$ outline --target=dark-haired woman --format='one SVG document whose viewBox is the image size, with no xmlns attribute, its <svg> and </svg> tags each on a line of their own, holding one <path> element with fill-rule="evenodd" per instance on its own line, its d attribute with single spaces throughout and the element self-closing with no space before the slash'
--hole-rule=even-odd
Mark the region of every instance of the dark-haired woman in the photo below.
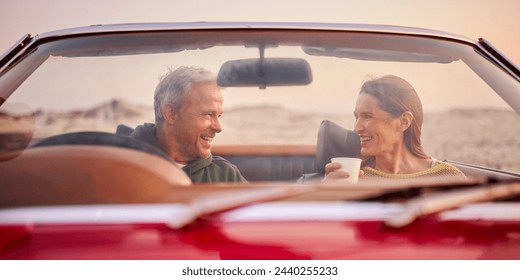
<svg viewBox="0 0 520 280">
<path fill-rule="evenodd" d="M 364 179 L 368 177 L 401 179 L 433 176 L 459 176 L 464 177 L 463 173 L 455 167 L 447 163 L 435 159 L 427 155 L 423 150 L 421 143 L 421 128 L 423 120 L 423 113 L 421 101 L 414 88 L 405 80 L 397 76 L 390 75 L 367 81 L 362 86 L 356 104 L 354 115 L 356 119 L 354 130 L 360 137 L 361 145 L 360 153 L 363 158 L 361 175 Z M 341 178 L 348 177 L 348 174 L 338 171 L 339 164 L 329 162 L 326 166 L 326 179 Z"/>
</svg>

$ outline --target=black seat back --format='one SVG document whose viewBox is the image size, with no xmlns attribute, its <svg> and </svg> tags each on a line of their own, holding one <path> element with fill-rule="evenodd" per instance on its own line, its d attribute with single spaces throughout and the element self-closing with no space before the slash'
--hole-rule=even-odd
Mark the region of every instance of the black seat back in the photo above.
<svg viewBox="0 0 520 280">
<path fill-rule="evenodd" d="M 316 162 L 317 172 L 323 175 L 325 171 L 324 169 L 326 164 L 330 163 L 330 159 L 334 157 L 359 157 L 360 147 L 360 141 L 359 137 L 356 133 L 328 120 L 324 120 L 321 124 L 318 132 L 316 150 Z"/>
</svg>

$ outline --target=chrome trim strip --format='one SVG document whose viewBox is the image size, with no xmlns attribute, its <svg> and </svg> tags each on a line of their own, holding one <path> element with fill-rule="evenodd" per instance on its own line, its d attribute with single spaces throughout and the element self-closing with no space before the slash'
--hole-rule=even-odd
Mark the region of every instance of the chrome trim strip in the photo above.
<svg viewBox="0 0 520 280">
<path fill-rule="evenodd" d="M 137 205 L 92 205 L 70 206 L 31 207 L 4 209 L 0 210 L 0 226 L 5 225 L 62 224 L 111 224 L 170 223 L 175 217 L 179 217 L 189 210 L 188 206 L 183 204 L 141 204 Z M 397 203 L 363 202 L 272 202 L 253 205 L 221 213 L 219 218 L 225 222 L 233 222 L 322 221 L 327 222 L 350 221 L 382 221 L 398 213 L 404 209 L 404 205 Z M 491 203 L 481 203 L 464 206 L 458 209 L 446 211 L 439 214 L 441 220 L 480 220 L 520 222 L 520 203 L 509 202 Z"/>
<path fill-rule="evenodd" d="M 94 34 L 102 33 L 152 31 L 200 30 L 211 29 L 211 30 L 226 29 L 281 29 L 304 30 L 319 30 L 340 31 L 361 32 L 382 33 L 412 35 L 435 37 L 460 41 L 474 45 L 476 41 L 459 35 L 435 30 L 400 26 L 380 25 L 358 24 L 324 23 L 307 23 L 303 22 L 299 23 L 267 22 L 185 22 L 183 23 L 141 23 L 127 24 L 95 25 L 66 29 L 49 32 L 38 35 L 36 39 L 40 40 L 64 36 Z"/>
<path fill-rule="evenodd" d="M 516 65 L 508 58 L 487 40 L 482 38 L 480 38 L 477 44 L 480 50 L 484 53 L 502 68 L 519 81 L 520 81 L 520 68 Z"/>
<path fill-rule="evenodd" d="M 9 66 L 9 62 L 13 60 L 13 58 L 17 56 L 17 54 L 21 52 L 30 42 L 33 38 L 30 34 L 27 34 L 22 37 L 11 47 L 0 56 L 0 71 L 2 71 L 8 64 Z"/>
</svg>

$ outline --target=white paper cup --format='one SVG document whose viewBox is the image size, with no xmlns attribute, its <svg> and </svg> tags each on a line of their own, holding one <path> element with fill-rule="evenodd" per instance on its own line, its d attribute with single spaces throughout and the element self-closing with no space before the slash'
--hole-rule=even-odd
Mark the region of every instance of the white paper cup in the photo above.
<svg viewBox="0 0 520 280">
<path fill-rule="evenodd" d="M 338 170 L 350 173 L 348 178 L 340 179 L 337 181 L 344 181 L 349 183 L 356 184 L 358 181 L 360 169 L 361 161 L 362 160 L 358 158 L 340 157 L 336 157 L 331 159 L 331 162 L 337 162 L 341 164 L 341 168 Z"/>
</svg>

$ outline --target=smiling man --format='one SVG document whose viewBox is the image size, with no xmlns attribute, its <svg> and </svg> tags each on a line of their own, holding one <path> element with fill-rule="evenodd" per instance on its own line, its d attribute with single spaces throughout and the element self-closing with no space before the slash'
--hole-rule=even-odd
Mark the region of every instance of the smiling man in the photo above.
<svg viewBox="0 0 520 280">
<path fill-rule="evenodd" d="M 180 67 L 164 76 L 156 88 L 154 98 L 155 124 L 148 123 L 138 126 L 130 136 L 148 143 L 159 148 L 172 158 L 187 174 L 194 183 L 237 182 L 246 182 L 235 165 L 224 159 L 211 154 L 211 143 L 213 139 L 222 129 L 219 119 L 223 112 L 223 98 L 219 87 L 216 83 L 216 76 L 205 69 L 197 67 Z"/>
</svg>

